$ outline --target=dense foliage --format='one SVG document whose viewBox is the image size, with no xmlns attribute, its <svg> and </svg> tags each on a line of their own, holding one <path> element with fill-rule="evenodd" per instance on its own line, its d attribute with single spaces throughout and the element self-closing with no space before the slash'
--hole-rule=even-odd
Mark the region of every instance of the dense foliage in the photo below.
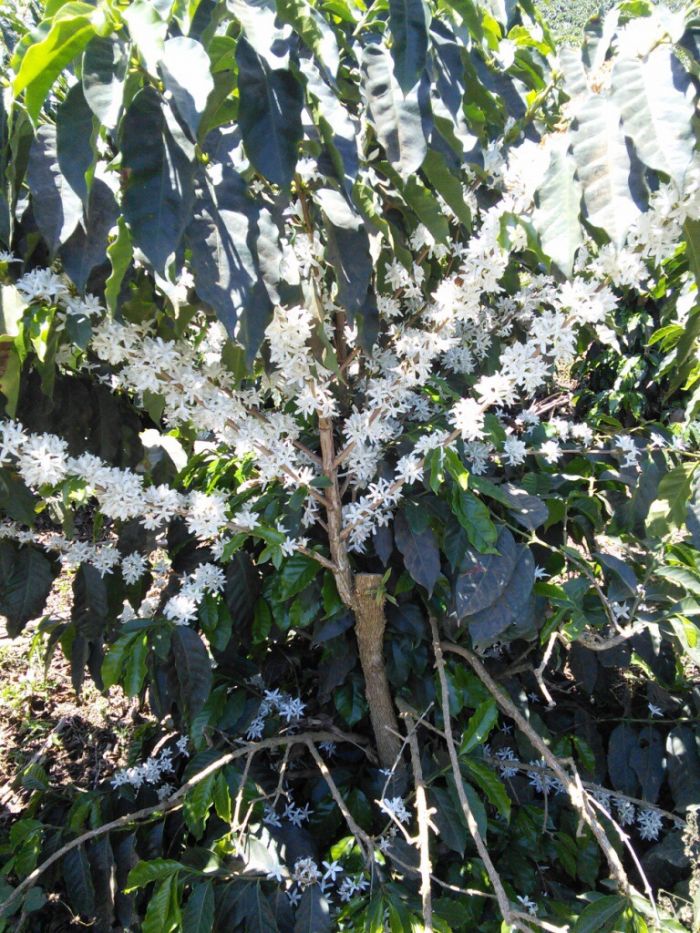
<svg viewBox="0 0 700 933">
<path fill-rule="evenodd" d="M 699 748 L 700 448 L 700 167 L 695 152 L 698 23 L 692 13 L 628 1 L 588 27 L 582 48 L 556 46 L 531 4 L 456 0 L 135 0 L 51 1 L 1 15 L 8 81 L 0 114 L 0 392 L 0 609 L 13 636 L 38 617 L 48 660 L 59 650 L 69 659 L 76 692 L 89 675 L 101 691 L 122 691 L 151 715 L 135 733 L 125 765 L 89 791 L 52 783 L 49 761 L 31 763 L 19 776 L 27 805 L 0 838 L 0 928 L 48 930 L 56 891 L 96 931 L 531 930 L 685 930 L 700 925 Z M 72 579 L 71 619 L 45 614 L 46 600 L 61 571 Z"/>
</svg>

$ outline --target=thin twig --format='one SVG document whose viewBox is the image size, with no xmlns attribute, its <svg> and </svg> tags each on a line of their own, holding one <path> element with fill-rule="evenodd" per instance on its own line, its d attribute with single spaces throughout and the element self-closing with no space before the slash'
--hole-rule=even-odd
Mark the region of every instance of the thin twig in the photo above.
<svg viewBox="0 0 700 933">
<path fill-rule="evenodd" d="M 337 741 L 342 737 L 337 732 L 319 731 L 293 735 L 272 737 L 253 743 L 248 743 L 214 761 L 193 776 L 169 797 L 158 803 L 127 814 L 84 833 L 70 840 L 38 866 L 17 886 L 4 902 L 0 903 L 0 917 L 7 915 L 10 908 L 37 880 L 43 873 L 66 854 L 84 843 L 110 832 L 124 828 L 135 822 L 147 819 L 156 814 L 164 814 L 180 808 L 187 793 L 212 774 L 233 761 L 261 750 L 299 743 L 304 744 L 308 741 Z"/>
<path fill-rule="evenodd" d="M 442 648 L 458 655 L 467 661 L 501 708 L 516 724 L 538 751 L 564 787 L 574 808 L 592 832 L 605 856 L 613 876 L 624 893 L 628 894 L 633 890 L 619 856 L 608 839 L 604 829 L 590 807 L 587 796 L 566 771 L 535 729 L 528 722 L 514 703 L 500 688 L 477 657 L 470 651 L 458 645 L 443 641 Z"/>
<path fill-rule="evenodd" d="M 323 760 L 314 743 L 311 739 L 307 739 L 306 744 L 317 766 L 325 780 L 333 798 L 338 806 L 351 832 L 357 840 L 366 862 L 371 865 L 373 858 L 373 845 L 372 841 L 365 831 L 359 826 L 350 812 L 326 764 Z"/>
<path fill-rule="evenodd" d="M 417 839 L 420 857 L 420 863 L 421 885 L 420 890 L 425 933 L 433 933 L 432 917 L 431 878 L 432 867 L 430 857 L 430 829 L 437 831 L 431 820 L 431 816 L 436 812 L 433 808 L 428 808 L 418 743 L 415 729 L 410 723 L 406 723 L 407 733 L 416 794 L 416 807 L 418 826 L 418 834 Z"/>
<path fill-rule="evenodd" d="M 433 638 L 433 647 L 441 688 L 444 728 L 456 789 L 467 825 L 491 881 L 503 919 L 508 924 L 514 924 L 511 907 L 501 880 L 479 831 L 476 820 L 466 797 L 452 732 L 449 702 L 449 694 L 442 648 L 436 620 L 431 616 L 430 621 Z"/>
</svg>

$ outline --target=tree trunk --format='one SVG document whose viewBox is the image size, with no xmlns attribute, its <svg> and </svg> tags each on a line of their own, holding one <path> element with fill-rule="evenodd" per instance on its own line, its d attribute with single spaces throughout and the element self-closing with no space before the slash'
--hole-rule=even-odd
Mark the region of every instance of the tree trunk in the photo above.
<svg viewBox="0 0 700 933">
<path fill-rule="evenodd" d="M 354 605 L 356 622 L 355 627 L 361 664 L 365 681 L 365 689 L 379 757 L 382 768 L 391 769 L 396 765 L 400 766 L 399 757 L 402 745 L 397 718 L 386 673 L 383 651 L 383 639 L 386 622 L 384 611 L 384 598 L 380 591 L 381 575 L 375 574 L 357 573 L 355 577 Z"/>
</svg>

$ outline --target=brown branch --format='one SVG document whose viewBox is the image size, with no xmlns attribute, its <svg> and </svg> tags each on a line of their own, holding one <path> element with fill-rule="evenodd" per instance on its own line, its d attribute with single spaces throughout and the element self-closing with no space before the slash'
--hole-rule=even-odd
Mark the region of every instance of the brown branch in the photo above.
<svg viewBox="0 0 700 933">
<path fill-rule="evenodd" d="M 479 831 L 477 823 L 466 796 L 452 733 L 448 688 L 442 646 L 436 621 L 431 615 L 430 622 L 433 638 L 433 647 L 441 688 L 444 730 L 456 788 L 468 828 L 491 881 L 503 919 L 508 924 L 514 924 L 511 907 L 501 880 Z"/>
<path fill-rule="evenodd" d="M 467 661 L 492 695 L 503 712 L 513 720 L 537 750 L 567 791 L 572 805 L 592 832 L 605 856 L 613 876 L 624 893 L 628 894 L 633 890 L 619 856 L 609 841 L 603 828 L 592 811 L 586 795 L 583 790 L 565 770 L 537 732 L 525 718 L 510 698 L 498 686 L 479 659 L 469 650 L 458 645 L 442 641 L 442 649 L 458 655 Z"/>
<path fill-rule="evenodd" d="M 16 887 L 5 901 L 0 904 L 0 918 L 7 915 L 10 908 L 24 892 L 31 888 L 40 876 L 66 854 L 84 843 L 110 832 L 122 829 L 133 823 L 147 819 L 157 814 L 164 815 L 180 808 L 187 793 L 212 774 L 233 761 L 266 749 L 311 741 L 337 741 L 342 738 L 342 734 L 336 732 L 320 731 L 286 736 L 273 737 L 253 743 L 248 743 L 214 761 L 198 772 L 169 797 L 157 804 L 134 811 L 86 832 L 70 840 L 38 866 Z"/>
<path fill-rule="evenodd" d="M 420 890 L 425 933 L 433 933 L 432 916 L 431 881 L 430 838 L 431 816 L 436 810 L 428 808 L 426 793 L 420 758 L 420 754 L 415 727 L 406 723 L 416 795 L 416 806 L 418 826 L 418 833 L 417 842 L 419 846 L 421 883 Z"/>
</svg>

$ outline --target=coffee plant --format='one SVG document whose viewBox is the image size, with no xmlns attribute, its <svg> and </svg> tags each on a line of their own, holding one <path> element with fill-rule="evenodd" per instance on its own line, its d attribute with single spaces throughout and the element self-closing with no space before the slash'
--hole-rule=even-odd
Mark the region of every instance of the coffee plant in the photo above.
<svg viewBox="0 0 700 933">
<path fill-rule="evenodd" d="M 697 154 L 698 13 L 630 0 L 588 23 L 581 47 L 557 45 L 530 0 L 48 0 L 1 9 L 4 83 L 0 114 L 0 511 L 0 610 L 13 637 L 36 619 L 47 661 L 64 654 L 78 694 L 89 677 L 104 695 L 127 695 L 141 715 L 122 768 L 104 771 L 90 790 L 52 781 L 49 757 L 19 771 L 24 806 L 0 830 L 0 930 L 48 931 L 56 896 L 67 902 L 81 927 L 153 933 L 228 931 L 678 931 L 699 929 L 700 669 L 700 165 Z M 45 608 L 59 574 L 72 580 L 70 618 Z"/>
</svg>

